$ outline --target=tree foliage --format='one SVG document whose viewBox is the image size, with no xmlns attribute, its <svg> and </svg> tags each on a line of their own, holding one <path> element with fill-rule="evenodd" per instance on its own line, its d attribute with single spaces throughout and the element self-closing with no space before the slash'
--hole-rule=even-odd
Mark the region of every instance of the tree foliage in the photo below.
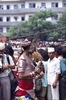
<svg viewBox="0 0 66 100">
<path fill-rule="evenodd" d="M 46 21 L 46 18 L 51 17 L 55 17 L 58 15 L 54 12 L 50 11 L 41 11 L 37 13 L 36 13 L 31 17 L 30 17 L 28 21 L 24 22 L 22 22 L 16 26 L 14 26 L 10 27 L 10 29 L 7 35 L 10 37 L 20 36 L 19 35 L 25 36 L 29 34 L 35 35 L 38 31 L 42 33 L 40 36 L 40 39 L 43 40 L 47 40 L 50 35 L 49 36 L 50 32 L 49 33 L 45 31 L 50 30 L 51 30 L 57 27 L 55 26 L 57 25 L 55 25 L 48 21 Z"/>
<path fill-rule="evenodd" d="M 59 21 L 57 26 L 63 28 L 60 30 L 58 30 L 59 35 L 60 39 L 62 39 L 66 40 L 66 9 L 62 14 L 62 16 Z"/>
</svg>

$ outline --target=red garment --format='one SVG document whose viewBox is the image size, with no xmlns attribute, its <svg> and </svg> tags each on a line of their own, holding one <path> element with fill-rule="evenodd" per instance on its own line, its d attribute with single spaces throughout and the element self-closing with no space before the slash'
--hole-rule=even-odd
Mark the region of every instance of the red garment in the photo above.
<svg viewBox="0 0 66 100">
<path fill-rule="evenodd" d="M 18 84 L 18 85 L 21 89 L 25 89 L 23 90 L 18 90 L 16 91 L 16 95 L 23 96 L 28 94 L 26 90 L 34 89 L 33 88 L 34 84 L 29 81 L 24 80 L 20 80 Z"/>
<path fill-rule="evenodd" d="M 64 99 L 65 100 L 66 100 L 66 98 Z"/>
<path fill-rule="evenodd" d="M 16 95 L 21 96 L 29 95 L 28 94 L 26 91 L 18 90 L 16 91 Z"/>
</svg>

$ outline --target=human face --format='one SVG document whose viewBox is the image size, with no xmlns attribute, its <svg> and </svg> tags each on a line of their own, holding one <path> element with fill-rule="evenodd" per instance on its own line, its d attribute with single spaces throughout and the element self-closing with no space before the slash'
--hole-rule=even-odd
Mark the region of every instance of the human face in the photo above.
<svg viewBox="0 0 66 100">
<path fill-rule="evenodd" d="M 49 53 L 48 54 L 48 55 L 51 61 L 54 57 L 55 52 L 51 52 Z"/>
</svg>

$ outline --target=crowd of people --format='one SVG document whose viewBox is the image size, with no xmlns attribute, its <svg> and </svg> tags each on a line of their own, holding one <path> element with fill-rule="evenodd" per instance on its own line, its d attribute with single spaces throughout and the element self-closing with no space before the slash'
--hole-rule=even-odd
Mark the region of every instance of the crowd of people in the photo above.
<svg viewBox="0 0 66 100">
<path fill-rule="evenodd" d="M 17 60 L 14 56 L 14 51 L 11 45 L 4 43 L 0 42 L 0 99 L 3 100 L 66 100 L 66 46 L 56 45 L 50 45 L 46 47 L 42 47 L 40 44 L 38 49 L 34 46 L 31 46 L 35 44 L 31 44 L 33 43 L 27 39 L 24 39 L 19 45 L 21 49 L 20 48 L 19 54 Z M 39 82 L 39 78 L 41 81 L 41 83 L 42 87 L 40 91 L 36 90 L 38 84 L 38 87 L 40 87 L 38 82 L 36 86 L 37 79 Z"/>
</svg>

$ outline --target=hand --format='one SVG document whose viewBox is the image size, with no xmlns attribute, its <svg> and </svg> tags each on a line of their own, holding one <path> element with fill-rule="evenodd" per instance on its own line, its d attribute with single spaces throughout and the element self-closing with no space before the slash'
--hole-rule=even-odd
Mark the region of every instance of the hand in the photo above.
<svg viewBox="0 0 66 100">
<path fill-rule="evenodd" d="M 9 65 L 3 65 L 3 69 L 8 69 L 9 67 Z"/>
<path fill-rule="evenodd" d="M 57 84 L 55 81 L 52 85 L 54 89 L 55 87 L 56 89 Z"/>
<path fill-rule="evenodd" d="M 33 70 L 30 74 L 31 77 L 34 77 L 35 73 Z"/>
<path fill-rule="evenodd" d="M 35 72 L 40 73 L 40 70 L 37 66 L 35 69 Z"/>
<path fill-rule="evenodd" d="M 43 76 L 44 74 L 44 72 L 42 70 L 40 73 L 40 76 Z"/>
</svg>

